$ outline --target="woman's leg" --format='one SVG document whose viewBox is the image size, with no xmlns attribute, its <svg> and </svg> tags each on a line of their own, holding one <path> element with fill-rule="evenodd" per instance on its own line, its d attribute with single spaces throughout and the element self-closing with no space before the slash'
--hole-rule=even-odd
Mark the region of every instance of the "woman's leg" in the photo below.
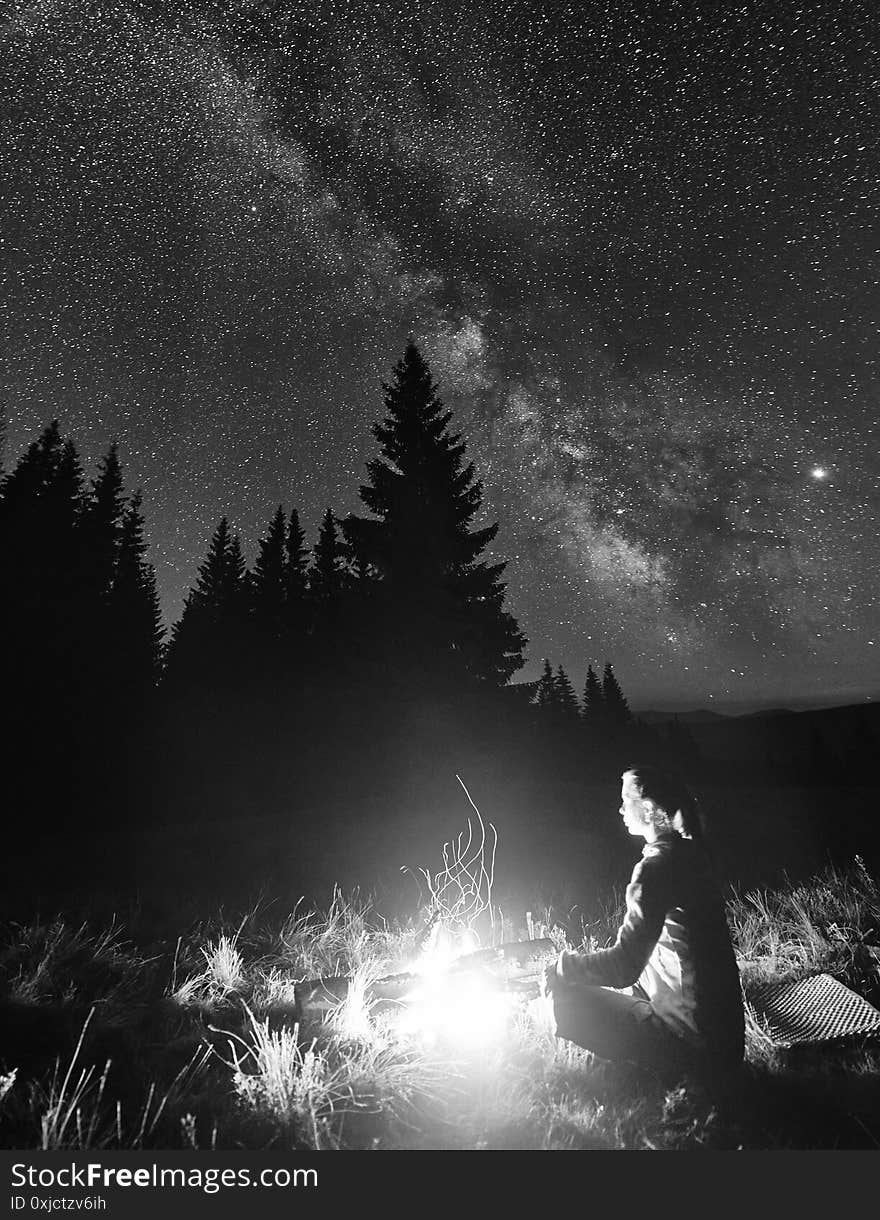
<svg viewBox="0 0 880 1220">
<path fill-rule="evenodd" d="M 660 1021 L 647 1000 L 607 988 L 591 986 L 558 987 L 553 994 L 556 1035 L 574 1042 L 604 1059 L 629 1061 L 659 1068 L 685 1069 L 691 1064 L 692 1054 L 689 1047 Z"/>
</svg>

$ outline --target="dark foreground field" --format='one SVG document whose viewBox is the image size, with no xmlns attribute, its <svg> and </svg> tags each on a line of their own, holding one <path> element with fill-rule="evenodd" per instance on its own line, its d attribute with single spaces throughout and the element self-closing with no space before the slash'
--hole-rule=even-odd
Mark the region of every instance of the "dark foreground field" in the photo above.
<svg viewBox="0 0 880 1220">
<path fill-rule="evenodd" d="M 203 876 L 212 857 L 212 834 L 205 832 L 182 847 L 163 873 L 142 841 L 140 866 L 153 883 L 114 922 L 91 878 L 91 912 L 68 869 L 71 893 L 60 908 L 43 897 L 27 918 L 9 918 L 2 928 L 2 1041 L 0 1045 L 0 1146 L 8 1148 L 316 1148 L 327 1149 L 880 1148 L 880 1042 L 782 1052 L 749 1015 L 746 1062 L 739 1078 L 711 1091 L 695 1080 L 661 1080 L 650 1073 L 606 1065 L 551 1036 L 542 999 L 507 1000 L 502 1010 L 475 1009 L 455 1031 L 428 1021 L 404 1024 L 398 1011 L 373 1009 L 363 998 L 369 979 L 408 967 L 418 955 L 423 913 L 414 898 L 418 873 L 401 874 L 395 861 L 418 844 L 375 844 L 389 864 L 375 903 L 337 891 L 323 904 L 297 903 L 293 842 L 275 846 L 274 892 L 246 907 L 198 917 L 199 895 L 187 890 L 187 873 Z M 876 947 L 880 942 L 880 885 L 860 858 L 848 868 L 827 868 L 802 881 L 780 880 L 771 888 L 730 889 L 727 908 L 746 994 L 758 981 L 828 972 L 880 1005 Z M 604 943 L 616 927 L 615 895 L 563 909 L 571 876 L 553 890 L 549 862 L 542 892 L 518 899 L 513 869 L 508 892 L 496 877 L 494 929 L 488 926 L 486 848 L 470 872 L 482 913 L 472 921 L 487 941 L 545 934 L 558 941 Z M 295 981 L 340 973 L 356 978 L 348 999 L 325 1019 L 297 1024 L 293 1007 Z M 218 883 L 232 863 L 217 853 Z M 239 863 L 256 849 L 243 835 Z M 278 883 L 289 865 L 289 901 Z M 392 883 L 403 897 L 392 915 Z"/>
</svg>

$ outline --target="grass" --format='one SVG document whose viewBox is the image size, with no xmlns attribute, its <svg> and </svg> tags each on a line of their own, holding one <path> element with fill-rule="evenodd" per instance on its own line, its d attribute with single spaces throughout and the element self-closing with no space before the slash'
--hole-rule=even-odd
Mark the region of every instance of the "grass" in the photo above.
<svg viewBox="0 0 880 1220">
<path fill-rule="evenodd" d="M 369 1001 L 372 980 L 412 964 L 425 942 L 425 918 L 391 921 L 380 917 L 365 896 L 336 890 L 325 909 L 271 914 L 256 907 L 242 917 L 202 920 L 168 941 L 130 940 L 118 922 L 103 930 L 57 918 L 3 927 L 0 956 L 4 1037 L 0 1049 L 0 1147 L 29 1148 L 555 1149 L 880 1148 L 880 1044 L 781 1050 L 747 1012 L 747 1061 L 739 1084 L 721 1096 L 689 1080 L 670 1086 L 642 1070 L 604 1063 L 551 1035 L 541 1000 L 510 1002 L 500 1031 L 482 1042 L 400 1028 L 395 1007 Z M 827 870 L 807 881 L 729 895 L 728 915 L 746 993 L 762 981 L 829 972 L 879 1006 L 880 887 L 858 860 L 850 870 Z M 325 1019 L 308 1024 L 294 1008 L 295 981 L 333 975 L 352 976 L 347 996 Z M 615 929 L 617 912 L 582 929 L 592 943 L 605 943 Z M 559 929 L 539 924 L 538 932 L 560 936 Z M 498 920 L 496 940 L 510 931 Z"/>
<path fill-rule="evenodd" d="M 855 866 L 845 873 L 833 867 L 808 884 L 791 884 L 777 891 L 757 890 L 741 896 L 735 894 L 728 907 L 742 973 L 746 982 L 772 978 L 797 978 L 824 971 L 845 974 L 868 986 L 871 977 L 862 978 L 862 969 L 871 959 L 869 945 L 880 943 L 880 888 L 857 856 Z"/>
</svg>

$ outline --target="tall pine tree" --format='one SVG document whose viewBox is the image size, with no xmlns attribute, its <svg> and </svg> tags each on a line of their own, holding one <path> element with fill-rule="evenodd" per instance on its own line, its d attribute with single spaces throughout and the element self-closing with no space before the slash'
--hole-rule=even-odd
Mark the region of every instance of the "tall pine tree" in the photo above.
<svg viewBox="0 0 880 1220">
<path fill-rule="evenodd" d="M 296 509 L 291 509 L 285 539 L 285 564 L 284 568 L 285 588 L 284 631 L 285 646 L 290 659 L 296 664 L 301 659 L 304 643 L 310 627 L 311 616 L 309 596 L 309 550 L 305 541 L 305 532 L 300 523 L 299 515 Z"/>
<path fill-rule="evenodd" d="M 605 714 L 608 725 L 614 729 L 620 729 L 629 726 L 632 722 L 632 716 L 610 663 L 606 663 L 603 674 L 602 691 Z"/>
<path fill-rule="evenodd" d="M 119 679 L 119 657 L 110 643 L 114 628 L 109 619 L 109 601 L 119 553 L 124 507 L 123 479 L 116 446 L 114 443 L 100 462 L 98 476 L 92 480 L 90 492 L 85 497 L 78 525 L 78 548 L 81 558 L 82 628 L 83 640 L 90 657 L 89 697 L 93 702 L 98 719 L 104 719 L 108 714 Z"/>
<path fill-rule="evenodd" d="M 16 649 L 10 649 L 10 660 L 13 665 L 23 660 L 28 650 L 21 645 L 22 632 L 26 639 L 32 629 L 39 634 L 41 616 L 46 615 L 52 602 L 51 587 L 54 577 L 52 562 L 58 549 L 58 540 L 53 537 L 51 514 L 49 508 L 49 489 L 60 471 L 63 443 L 57 421 L 52 421 L 37 440 L 30 445 L 0 486 L 0 558 L 4 573 L 2 605 L 5 613 L 4 639 L 16 641 Z M 71 510 L 70 519 L 63 531 L 68 538 L 76 524 L 76 512 Z"/>
<path fill-rule="evenodd" d="M 482 502 L 482 484 L 474 479 L 474 465 L 464 465 L 465 444 L 447 429 L 452 415 L 443 409 L 427 365 L 415 345 L 409 344 L 402 360 L 395 366 L 393 384 L 384 386 L 387 416 L 372 429 L 382 455 L 366 465 L 370 482 L 360 488 L 360 497 L 373 517 L 348 516 L 341 524 L 353 561 L 364 572 L 377 575 L 382 613 L 375 622 L 399 667 L 417 681 L 458 682 L 466 676 L 499 687 L 523 664 L 522 652 L 526 642 L 514 619 L 503 607 L 505 588 L 500 579 L 506 565 L 481 563 L 478 558 L 496 536 L 498 524 L 479 529 L 470 529 Z"/>
<path fill-rule="evenodd" d="M 56 591 L 56 618 L 59 622 L 63 633 L 67 634 L 68 617 L 72 614 L 78 631 L 82 625 L 83 608 L 80 604 L 87 592 L 87 586 L 83 580 L 84 568 L 84 552 L 80 527 L 84 508 L 83 475 L 76 449 L 72 441 L 68 440 L 63 443 L 52 477 L 46 486 L 43 498 L 46 554 Z"/>
<path fill-rule="evenodd" d="M 235 534 L 231 538 L 223 591 L 222 643 L 225 652 L 223 668 L 224 681 L 233 688 L 241 688 L 247 681 L 253 665 L 253 627 L 251 619 L 251 596 L 252 574 L 247 570 L 239 535 Z"/>
<path fill-rule="evenodd" d="M 116 444 L 113 444 L 100 464 L 98 477 L 92 481 L 91 491 L 81 514 L 80 526 L 85 562 L 85 578 L 98 600 L 105 601 L 109 594 L 113 579 L 121 537 L 124 506 L 123 482 Z"/>
<path fill-rule="evenodd" d="M 94 616 L 98 608 L 87 580 L 81 525 L 85 501 L 82 472 L 74 444 L 63 439 L 55 420 L 27 450 L 0 487 L 0 563 L 3 569 L 3 593 L 0 597 L 0 635 L 5 645 L 2 703 L 7 733 L 4 743 L 9 764 L 6 779 L 11 809 L 40 808 L 41 816 L 62 822 L 73 812 L 77 798 L 90 786 L 89 767 L 94 742 L 95 658 Z M 52 758 L 52 767 L 46 770 L 45 758 Z"/>
<path fill-rule="evenodd" d="M 319 619 L 326 607 L 337 602 L 344 588 L 346 571 L 346 552 L 338 533 L 337 522 L 332 510 L 328 507 L 322 519 L 316 544 L 314 550 L 314 562 L 308 574 L 309 591 L 316 608 Z"/>
<path fill-rule="evenodd" d="M 201 687 L 205 692 L 230 686 L 232 677 L 239 677 L 245 617 L 245 567 L 238 538 L 231 535 L 227 518 L 223 516 L 214 532 L 206 558 L 199 567 L 197 583 L 187 595 L 181 617 L 172 630 L 167 659 L 166 678 L 172 687 Z"/>
<path fill-rule="evenodd" d="M 601 683 L 591 665 L 588 666 L 583 698 L 582 715 L 585 722 L 591 727 L 596 727 L 602 722 L 604 715 L 604 702 Z"/>
<path fill-rule="evenodd" d="M 553 680 L 555 689 L 557 706 L 560 712 L 566 719 L 577 720 L 580 711 L 576 695 L 571 681 L 562 665 L 560 664 Z"/>
<path fill-rule="evenodd" d="M 164 633 L 154 571 L 146 559 L 147 545 L 144 539 L 144 524 L 141 508 L 142 498 L 139 490 L 131 498 L 124 512 L 117 565 L 109 599 L 109 624 L 120 678 L 138 699 L 155 687 L 160 677 Z"/>
<path fill-rule="evenodd" d="M 350 670 L 350 662 L 357 650 L 350 631 L 350 620 L 347 614 L 347 598 L 349 591 L 348 554 L 338 530 L 337 521 L 329 506 L 323 516 L 313 554 L 313 562 L 307 574 L 308 583 L 307 602 L 309 610 L 309 630 L 312 637 L 309 666 L 314 673 L 320 672 L 322 684 L 339 682 L 341 675 Z"/>
<path fill-rule="evenodd" d="M 286 601 L 292 604 L 305 599 L 308 585 L 308 559 L 309 551 L 305 543 L 305 532 L 301 526 L 297 509 L 291 509 L 285 543 L 285 563 Z"/>
<path fill-rule="evenodd" d="M 31 593 L 36 595 L 37 604 L 32 604 L 34 619 L 26 631 L 30 636 L 35 628 L 42 633 L 41 658 L 47 683 L 56 688 L 56 700 L 67 698 L 71 706 L 84 689 L 92 656 L 91 622 L 96 608 L 85 575 L 85 554 L 80 526 L 84 507 L 83 473 L 73 441 L 65 440 L 57 448 L 53 445 L 46 482 L 35 504 L 34 525 L 38 533 L 30 559 Z"/>
<path fill-rule="evenodd" d="M 250 583 L 253 623 L 261 651 L 271 653 L 271 645 L 280 644 L 285 629 L 285 613 L 288 590 L 287 537 L 286 520 L 283 508 L 280 504 L 270 523 L 265 537 L 260 540 L 256 559 Z"/>
<path fill-rule="evenodd" d="M 551 664 L 548 658 L 544 658 L 542 673 L 536 685 L 534 700 L 535 705 L 544 711 L 553 710 L 557 707 L 557 692 L 555 680 Z"/>
</svg>

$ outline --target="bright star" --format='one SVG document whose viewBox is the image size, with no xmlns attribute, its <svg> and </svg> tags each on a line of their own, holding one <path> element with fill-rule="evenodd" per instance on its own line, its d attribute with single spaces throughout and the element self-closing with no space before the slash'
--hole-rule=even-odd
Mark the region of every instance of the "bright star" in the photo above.
<svg viewBox="0 0 880 1220">
<path fill-rule="evenodd" d="M 812 469 L 810 473 L 813 478 L 817 480 L 825 480 L 828 476 L 828 472 L 824 467 L 818 466 Z"/>
</svg>

